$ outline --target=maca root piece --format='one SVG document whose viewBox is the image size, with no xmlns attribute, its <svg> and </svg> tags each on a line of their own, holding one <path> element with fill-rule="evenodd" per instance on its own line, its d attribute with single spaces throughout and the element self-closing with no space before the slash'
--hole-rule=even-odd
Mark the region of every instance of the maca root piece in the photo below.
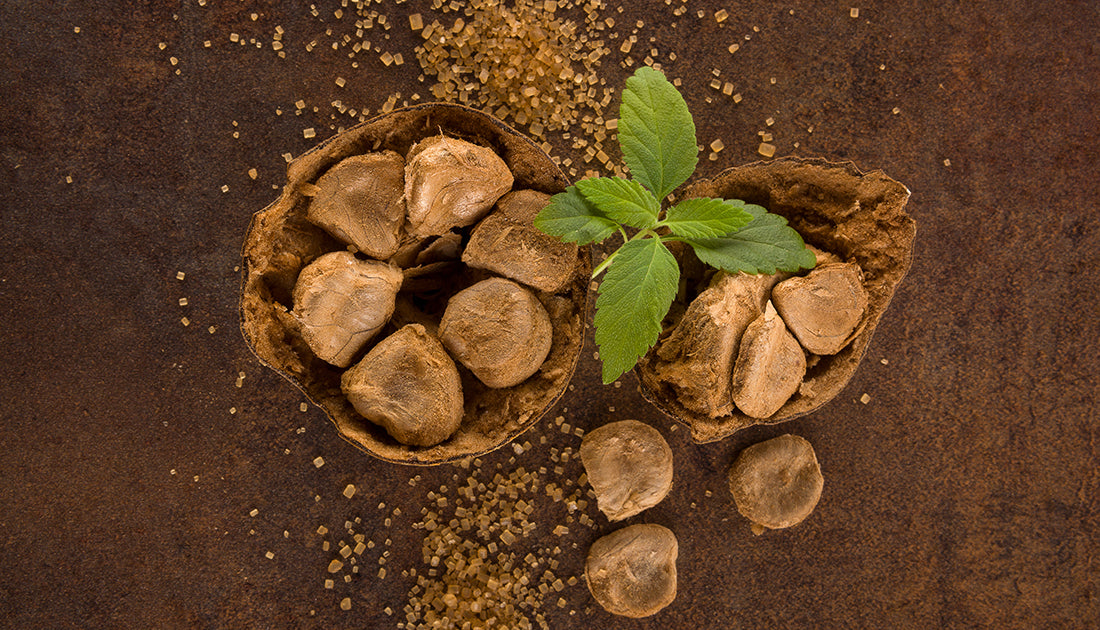
<svg viewBox="0 0 1100 630">
<path fill-rule="evenodd" d="M 492 149 L 441 135 L 427 138 L 413 146 L 408 155 L 405 169 L 404 194 L 410 231 L 416 237 L 442 235 L 454 228 L 472 225 L 488 213 L 499 198 L 511 189 L 514 177 L 505 162 Z"/>
<path fill-rule="evenodd" d="M 635 515 L 659 503 L 669 492 L 673 479 L 673 457 L 671 449 L 659 431 L 644 423 L 632 420 L 626 420 L 606 424 L 586 434 L 581 442 L 580 453 L 587 477 L 595 493 L 599 509 L 613 522 Z"/>
<path fill-rule="evenodd" d="M 678 555 L 678 543 L 672 531 L 658 524 L 639 524 L 626 527 L 596 540 L 589 549 L 585 569 L 585 578 L 591 594 L 603 608 L 612 614 L 635 618 L 651 616 L 667 606 L 675 599 L 677 588 L 676 560 Z"/>
<path fill-rule="evenodd" d="M 533 222 L 537 214 L 550 202 L 551 196 L 534 190 L 521 190 L 507 193 L 497 203 L 497 209 L 485 218 L 474 228 L 462 257 L 463 262 L 472 267 L 487 270 L 517 281 L 541 291 L 553 293 L 559 291 L 571 278 L 576 262 L 578 248 L 575 243 L 566 243 L 535 228 Z"/>
<path fill-rule="evenodd" d="M 552 326 L 547 311 L 532 292 L 512 281 L 501 278 L 489 278 L 451 296 L 439 325 L 439 336 L 449 352 L 489 388 L 504 388 L 519 384 L 537 372 L 549 353 L 552 343 Z"/>
<path fill-rule="evenodd" d="M 392 150 L 348 157 L 332 167 L 316 181 L 317 190 L 309 205 L 307 219 L 340 241 L 375 259 L 384 260 L 396 254 L 405 217 L 404 180 L 404 159 Z"/>
<path fill-rule="evenodd" d="M 687 408 L 713 418 L 729 414 L 733 407 L 730 395 L 730 379 L 741 338 L 747 328 L 763 311 L 769 289 L 779 280 L 780 276 L 719 273 L 714 276 L 708 288 L 692 301 L 680 321 L 667 338 L 660 342 L 656 352 L 655 370 L 657 379 L 670 385 L 677 391 L 677 399 Z"/>
<path fill-rule="evenodd" d="M 788 434 L 747 447 L 741 452 L 729 471 L 729 486 L 739 512 L 753 523 L 755 533 L 762 533 L 762 528 L 777 529 L 793 526 L 803 521 L 815 508 L 823 488 L 823 478 L 813 448 L 807 440 L 798 436 Z"/>
<path fill-rule="evenodd" d="M 863 273 L 856 263 L 832 263 L 819 266 L 804 277 L 791 278 L 777 285 L 773 291 L 772 298 L 776 308 L 791 331 L 806 350 L 817 355 L 833 355 L 845 347 L 856 330 L 867 308 L 868 298 L 863 286 Z"/>
<path fill-rule="evenodd" d="M 403 275 L 400 270 L 386 263 L 359 259 L 346 250 L 322 255 L 302 270 L 293 289 L 293 313 L 300 325 L 303 338 L 314 354 L 323 360 L 339 367 L 347 367 L 355 356 L 378 332 L 393 314 L 396 295 L 403 281 Z"/>
<path fill-rule="evenodd" d="M 457 368 L 438 340 L 418 324 L 409 324 L 382 340 L 355 366 L 345 372 L 341 380 L 341 390 L 358 413 L 368 420 L 383 427 L 395 439 L 403 444 L 417 446 L 432 446 L 445 440 L 458 430 L 464 413 L 461 383 Z"/>
<path fill-rule="evenodd" d="M 803 349 L 786 327 L 770 300 L 763 314 L 750 324 L 742 337 L 731 381 L 731 398 L 737 408 L 750 417 L 763 419 L 773 415 L 798 390 L 808 367 Z"/>
</svg>

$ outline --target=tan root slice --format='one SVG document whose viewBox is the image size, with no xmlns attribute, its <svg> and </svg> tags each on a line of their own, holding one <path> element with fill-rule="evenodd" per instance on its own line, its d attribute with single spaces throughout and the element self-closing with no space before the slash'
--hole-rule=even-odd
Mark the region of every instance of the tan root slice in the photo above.
<svg viewBox="0 0 1100 630">
<path fill-rule="evenodd" d="M 308 208 L 308 219 L 342 242 L 375 259 L 386 260 L 397 251 L 406 210 L 404 196 L 404 158 L 392 151 L 382 151 L 346 158 L 329 169 L 317 180 L 315 193 Z"/>
<path fill-rule="evenodd" d="M 504 195 L 497 203 L 497 209 L 485 218 L 475 227 L 462 257 L 463 262 L 472 267 L 487 270 L 517 281 L 541 291 L 557 292 L 570 280 L 579 247 L 573 243 L 566 243 L 535 228 L 533 222 L 538 213 L 549 203 L 551 196 L 534 190 L 518 190 Z"/>
<path fill-rule="evenodd" d="M 733 407 L 730 396 L 730 379 L 741 338 L 749 324 L 761 315 L 770 289 L 781 277 L 718 272 L 713 278 L 708 288 L 692 301 L 684 315 L 670 335 L 658 344 L 654 364 L 655 380 L 668 385 L 678 393 L 680 402 L 694 411 L 713 417 L 729 414 Z"/>
<path fill-rule="evenodd" d="M 812 512 L 820 497 L 823 486 L 823 478 L 813 448 L 807 440 L 798 436 L 787 434 L 746 448 L 740 454 L 729 471 L 729 486 L 739 512 L 756 525 L 772 529 L 786 528 L 800 523 Z"/>
<path fill-rule="evenodd" d="M 400 270 L 382 262 L 361 260 L 349 252 L 338 251 L 321 256 L 303 269 L 293 290 L 294 315 L 299 322 L 302 336 L 312 351 L 321 359 L 339 367 L 347 367 L 355 356 L 381 329 L 393 314 L 396 295 L 402 283 L 403 276 Z"/>
<path fill-rule="evenodd" d="M 794 335 L 806 350 L 816 355 L 834 355 L 847 345 L 861 320 L 867 308 L 867 294 L 863 287 L 863 273 L 856 263 L 831 263 L 815 268 L 808 275 L 789 279 L 776 286 L 772 298 L 777 309 Z"/>
<path fill-rule="evenodd" d="M 522 382 L 537 372 L 550 351 L 553 331 L 548 313 L 533 293 L 512 281 L 501 278 L 489 278 L 451 296 L 439 326 L 439 336 L 448 351 L 484 384 L 493 388 L 511 387 Z"/>
<path fill-rule="evenodd" d="M 463 397 L 460 378 L 456 366 L 439 341 L 418 324 L 409 324 L 382 340 L 355 366 L 346 371 L 341 380 L 341 389 L 357 412 L 365 418 L 383 427 L 396 440 L 406 445 L 430 446 L 445 440 L 457 430 L 463 416 Z"/>
<path fill-rule="evenodd" d="M 581 442 L 580 453 L 587 477 L 596 495 L 599 509 L 613 522 L 635 515 L 659 503 L 669 493 L 673 480 L 673 465 L 671 449 L 659 431 L 644 423 L 632 420 L 626 420 L 606 424 L 586 434 Z"/>
<path fill-rule="evenodd" d="M 590 548 L 585 567 L 585 577 L 590 591 L 598 603 L 610 613 L 635 618 L 651 616 L 667 606 L 675 599 L 677 586 L 676 560 L 678 553 L 678 543 L 672 531 L 658 524 L 638 524 L 623 528 L 597 540 Z"/>
<path fill-rule="evenodd" d="M 489 212 L 498 199 L 511 189 L 513 176 L 506 163 L 491 149 L 461 140 L 440 135 L 427 138 L 413 146 L 408 155 L 405 172 L 405 195 L 410 232 L 417 236 L 443 235 L 453 228 L 472 225 Z"/>
<path fill-rule="evenodd" d="M 734 404 L 745 414 L 755 418 L 767 418 L 773 414 L 798 390 L 806 371 L 806 358 L 801 346 L 788 330 L 770 300 L 763 315 L 750 324 L 743 336 L 732 376 L 731 395 Z"/>
</svg>

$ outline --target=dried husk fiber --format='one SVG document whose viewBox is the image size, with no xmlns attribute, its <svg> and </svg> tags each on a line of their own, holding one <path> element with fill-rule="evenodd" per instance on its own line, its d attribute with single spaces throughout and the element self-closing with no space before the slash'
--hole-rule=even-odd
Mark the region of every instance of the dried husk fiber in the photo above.
<svg viewBox="0 0 1100 630">
<path fill-rule="evenodd" d="M 341 371 L 314 356 L 303 340 L 292 313 L 291 290 L 302 267 L 322 254 L 346 248 L 305 218 L 310 199 L 306 194 L 320 175 L 346 157 L 388 149 L 404 156 L 415 142 L 440 133 L 493 148 L 507 162 L 515 180 L 513 189 L 531 189 L 553 194 L 564 190 L 569 181 L 551 159 L 526 137 L 490 115 L 463 106 L 433 103 L 397 110 L 365 122 L 328 139 L 290 163 L 287 184 L 278 200 L 253 216 L 243 250 L 244 260 L 240 310 L 242 333 L 258 359 L 291 381 L 334 422 L 340 435 L 359 448 L 383 460 L 414 465 L 438 464 L 484 453 L 504 445 L 533 425 L 565 391 L 581 352 L 591 263 L 588 248 L 580 248 L 573 279 L 556 294 L 537 292 L 553 323 L 553 344 L 546 362 L 534 376 L 515 387 L 493 390 L 480 385 L 470 374 L 463 373 L 464 415 L 461 426 L 452 437 L 433 447 L 418 447 L 399 444 L 380 427 L 358 416 L 340 390 Z"/>
</svg>

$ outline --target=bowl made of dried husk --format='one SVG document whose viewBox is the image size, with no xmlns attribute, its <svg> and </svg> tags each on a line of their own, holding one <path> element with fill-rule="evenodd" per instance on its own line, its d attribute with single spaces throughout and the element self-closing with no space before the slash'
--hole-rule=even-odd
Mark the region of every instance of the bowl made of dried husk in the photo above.
<svg viewBox="0 0 1100 630">
<path fill-rule="evenodd" d="M 463 419 L 456 433 L 437 445 L 425 447 L 402 445 L 379 426 L 360 417 L 341 391 L 342 370 L 316 357 L 304 340 L 292 311 L 292 291 L 299 273 L 309 263 L 325 253 L 343 250 L 347 247 L 307 220 L 311 189 L 325 171 L 347 157 L 388 149 L 404 156 L 415 143 L 429 136 L 444 135 L 494 149 L 509 167 L 514 179 L 513 190 L 530 189 L 549 194 L 561 193 L 569 183 L 565 175 L 533 141 L 491 115 L 459 105 L 435 103 L 394 110 L 333 136 L 289 163 L 287 183 L 277 201 L 253 215 L 243 249 L 244 265 L 240 303 L 241 329 L 250 348 L 263 363 L 285 377 L 325 412 L 343 438 L 369 454 L 390 462 L 418 465 L 433 465 L 486 453 L 511 441 L 536 423 L 566 390 L 582 349 L 591 263 L 589 249 L 579 248 L 573 274 L 557 293 L 535 292 L 551 317 L 553 339 L 549 355 L 536 374 L 516 386 L 490 390 L 459 365 L 464 397 Z M 380 333 L 370 345 L 386 336 Z"/>
<path fill-rule="evenodd" d="M 687 408 L 677 397 L 677 392 L 655 375 L 656 347 L 643 358 L 636 369 L 643 396 L 668 415 L 690 427 L 693 439 L 700 444 L 719 440 L 751 425 L 780 423 L 813 412 L 840 393 L 854 373 L 869 344 L 873 333 L 910 265 L 916 224 L 904 211 L 910 193 L 905 186 L 878 171 L 863 173 L 852 163 L 833 163 L 820 159 L 790 157 L 729 168 L 712 179 L 695 182 L 685 188 L 682 197 L 711 197 L 743 200 L 785 217 L 808 245 L 860 266 L 867 299 L 866 309 L 848 344 L 835 355 L 809 357 L 807 372 L 798 391 L 769 418 L 752 418 L 734 407 L 732 413 L 716 417 Z M 684 312 L 684 302 L 692 297 L 690 290 L 670 312 Z M 666 320 L 662 340 L 676 323 Z M 703 281 L 698 278 L 688 278 L 688 283 Z"/>
</svg>

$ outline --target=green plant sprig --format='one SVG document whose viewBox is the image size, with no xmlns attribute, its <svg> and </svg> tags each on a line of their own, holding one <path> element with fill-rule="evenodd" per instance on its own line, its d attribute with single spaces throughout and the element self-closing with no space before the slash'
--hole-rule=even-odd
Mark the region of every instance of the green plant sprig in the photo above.
<svg viewBox="0 0 1100 630">
<path fill-rule="evenodd" d="M 596 341 L 602 361 L 602 380 L 610 384 L 629 369 L 655 344 L 661 331 L 661 323 L 676 296 L 680 267 L 665 242 L 679 241 L 690 245 L 703 263 L 728 272 L 767 273 L 813 268 L 816 258 L 783 217 L 743 201 L 708 198 L 687 198 L 666 208 L 669 195 L 693 174 L 698 160 L 695 126 L 683 97 L 659 70 L 642 66 L 625 83 L 620 111 L 618 139 L 631 179 L 601 177 L 581 180 L 554 196 L 533 222 L 540 230 L 581 246 L 601 242 L 618 232 L 625 242 L 594 269 L 593 277 L 606 274 L 599 287 L 594 320 Z"/>
</svg>

